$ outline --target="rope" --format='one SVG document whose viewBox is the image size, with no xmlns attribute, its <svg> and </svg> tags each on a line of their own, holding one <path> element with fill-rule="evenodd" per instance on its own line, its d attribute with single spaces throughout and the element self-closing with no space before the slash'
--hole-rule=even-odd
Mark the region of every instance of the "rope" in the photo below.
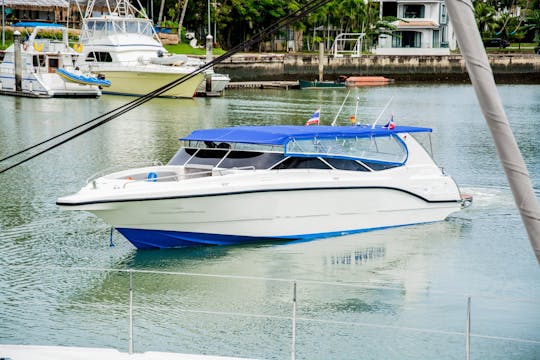
<svg viewBox="0 0 540 360">
<path fill-rule="evenodd" d="M 192 78 L 237 53 L 247 47 L 259 42 L 264 38 L 276 33 L 279 29 L 290 24 L 311 12 L 331 1 L 332 0 L 312 0 L 297 10 L 282 18 L 266 28 L 250 39 L 234 47 L 227 52 L 202 66 L 198 69 L 163 86 L 141 97 L 135 99 L 119 107 L 101 115 L 75 127 L 65 131 L 48 139 L 17 152 L 2 159 L 0 159 L 0 163 L 13 157 L 21 154 L 70 133 L 87 125 L 94 124 L 60 141 L 1 170 L 1 174 L 30 160 L 76 138 L 126 113 Z"/>
</svg>

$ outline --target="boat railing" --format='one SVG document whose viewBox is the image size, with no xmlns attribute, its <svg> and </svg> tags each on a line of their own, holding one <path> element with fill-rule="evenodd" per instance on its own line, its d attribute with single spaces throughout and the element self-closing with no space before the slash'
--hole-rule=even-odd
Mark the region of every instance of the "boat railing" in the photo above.
<svg viewBox="0 0 540 360">
<path fill-rule="evenodd" d="M 92 175 L 86 179 L 86 184 L 90 183 L 94 180 L 109 173 L 118 171 L 122 170 L 126 170 L 133 167 L 146 167 L 159 166 L 163 166 L 163 162 L 156 160 L 151 163 L 145 162 L 140 162 L 130 163 L 129 168 L 124 165 L 117 165 L 108 167 L 100 170 Z"/>
<path fill-rule="evenodd" d="M 124 183 L 123 188 L 125 188 L 129 185 L 136 183 L 147 182 L 165 182 L 169 181 L 174 182 L 178 182 L 186 180 L 204 177 L 215 176 L 221 176 L 228 175 L 235 172 L 239 170 L 250 170 L 254 171 L 257 169 L 253 166 L 244 166 L 246 167 L 224 168 L 214 168 L 206 170 L 200 170 L 200 168 L 196 168 L 184 167 L 184 172 L 182 173 L 177 172 L 171 175 L 162 176 L 158 173 L 151 177 L 147 177 L 142 179 L 127 179 L 127 182 Z"/>
<path fill-rule="evenodd" d="M 380 353 L 386 345 L 369 339 L 369 335 L 384 337 L 388 331 L 393 341 L 409 337 L 418 338 L 416 346 L 440 346 L 440 337 L 445 337 L 454 355 L 462 351 L 468 360 L 471 347 L 492 347 L 496 341 L 515 352 L 519 346 L 536 348 L 540 347 L 540 339 L 524 339 L 524 332 L 520 330 L 517 336 L 508 336 L 471 332 L 472 295 L 433 290 L 407 289 L 392 282 L 342 282 L 203 273 L 155 270 L 49 266 L 1 265 L 0 269 L 7 271 L 28 271 L 30 275 L 36 274 L 36 270 L 49 274 L 58 271 L 73 275 L 76 283 L 72 291 L 77 294 L 71 301 L 51 298 L 40 300 L 33 295 L 31 291 L 42 291 L 42 282 L 35 282 L 35 290 L 28 284 L 17 289 L 17 296 L 0 297 L 4 314 L 28 313 L 31 308 L 58 310 L 65 322 L 65 331 L 71 333 L 80 325 L 86 340 L 95 343 L 100 341 L 92 338 L 105 330 L 128 341 L 126 348 L 131 355 L 134 351 L 137 334 L 141 342 L 156 348 L 156 333 L 148 333 L 149 327 L 162 336 L 172 336 L 170 344 L 183 344 L 181 337 L 190 328 L 195 334 L 200 330 L 210 337 L 213 330 L 200 318 L 207 316 L 214 322 L 237 320 L 241 323 L 250 323 L 250 330 L 256 326 L 257 321 L 279 324 L 270 328 L 266 326 L 260 327 L 261 335 L 279 342 L 283 334 L 290 347 L 290 358 L 294 360 L 300 351 L 313 346 L 313 332 L 326 333 L 324 341 L 343 341 L 346 330 L 359 342 L 365 341 L 369 348 Z M 400 295 L 413 300 L 417 308 L 422 298 L 441 297 L 439 313 L 426 304 L 428 314 L 420 325 L 409 325 L 398 318 L 393 323 L 388 315 L 383 322 L 374 322 L 366 311 L 371 301 L 380 306 L 376 297 L 381 294 L 390 295 L 395 303 Z M 524 315 L 522 307 L 536 308 L 539 299 L 490 297 L 473 295 L 481 315 L 476 317 L 475 328 L 490 333 L 489 318 L 485 308 L 494 300 L 491 310 L 499 312 L 502 300 L 508 318 L 512 313 Z M 276 296 L 275 301 L 267 302 L 264 309 L 260 309 L 261 304 L 255 299 L 255 305 L 246 303 L 246 295 L 253 292 L 254 285 L 260 283 L 265 290 L 271 287 Z M 376 260 L 378 253 L 376 248 L 371 252 L 362 252 L 331 260 L 341 264 L 365 263 Z M 215 287 L 217 302 L 208 301 L 203 306 L 196 297 L 212 297 L 213 281 L 220 285 Z M 447 319 L 455 319 L 463 314 L 462 331 L 455 329 L 456 324 L 449 324 Z M 88 331 L 88 325 L 80 322 L 77 316 L 99 322 L 90 327 L 96 331 Z M 327 291 L 324 300 L 317 300 L 310 295 L 314 292 Z M 203 292 L 186 293 L 186 289 L 195 288 L 196 284 L 205 287 Z M 55 328 L 56 336 L 61 335 L 62 328 L 60 322 Z M 515 319 L 521 330 L 525 319 Z M 281 342 L 275 347 L 288 354 Z M 225 280 L 232 290 L 223 292 Z M 332 340 L 332 327 L 340 329 Z M 178 290 L 181 302 L 174 296 L 169 296 Z M 190 323 L 189 314 L 196 317 L 195 323 Z M 81 300 L 86 292 L 90 301 Z M 138 351 L 144 351 L 144 345 L 138 345 Z M 342 305 L 343 297 L 347 297 L 346 305 Z M 235 357 L 243 349 L 236 349 Z M 217 327 L 214 331 L 224 336 Z M 275 329 L 273 334 L 268 333 L 269 329 Z M 246 348 L 254 348 L 248 342 Z M 361 342 L 354 345 L 362 348 Z M 136 321 L 140 327 L 136 332 Z M 127 327 L 119 330 L 118 325 Z M 450 307 L 450 301 L 457 302 Z M 163 321 L 156 320 L 162 315 Z"/>
</svg>

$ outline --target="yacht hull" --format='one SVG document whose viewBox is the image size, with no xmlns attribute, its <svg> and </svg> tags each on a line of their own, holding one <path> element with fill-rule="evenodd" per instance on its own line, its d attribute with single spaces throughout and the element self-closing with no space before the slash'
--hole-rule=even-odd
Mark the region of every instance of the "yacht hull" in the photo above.
<svg viewBox="0 0 540 360">
<path fill-rule="evenodd" d="M 103 93 L 108 94 L 142 96 L 147 94 L 186 75 L 170 72 L 153 72 L 131 71 L 123 71 L 101 70 L 100 68 L 99 73 L 104 74 L 106 79 L 111 80 L 111 86 L 103 90 Z M 160 95 L 163 97 L 186 98 L 192 98 L 195 94 L 197 88 L 204 78 L 204 74 L 197 74 L 197 75 Z"/>
<path fill-rule="evenodd" d="M 450 214 L 459 210 L 460 206 L 456 199 L 432 201 L 399 188 L 361 186 L 357 187 L 274 189 L 243 191 L 157 199 L 112 201 L 78 204 L 58 203 L 73 210 L 85 210 L 93 213 L 111 224 L 134 245 L 139 249 L 180 247 L 206 244 L 223 245 L 274 240 L 304 240 L 349 234 L 377 229 L 439 221 L 443 220 Z"/>
</svg>

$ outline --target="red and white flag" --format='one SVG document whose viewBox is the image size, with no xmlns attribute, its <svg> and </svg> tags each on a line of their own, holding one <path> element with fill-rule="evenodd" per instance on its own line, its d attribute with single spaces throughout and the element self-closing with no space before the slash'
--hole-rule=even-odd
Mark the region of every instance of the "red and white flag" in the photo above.
<svg viewBox="0 0 540 360">
<path fill-rule="evenodd" d="M 320 107 L 310 118 L 305 124 L 306 126 L 311 125 L 319 125 L 320 121 Z"/>
<path fill-rule="evenodd" d="M 393 116 L 393 114 L 392 114 L 390 119 L 388 120 L 387 124 L 386 124 L 382 127 L 390 130 L 393 130 L 395 127 Z"/>
</svg>

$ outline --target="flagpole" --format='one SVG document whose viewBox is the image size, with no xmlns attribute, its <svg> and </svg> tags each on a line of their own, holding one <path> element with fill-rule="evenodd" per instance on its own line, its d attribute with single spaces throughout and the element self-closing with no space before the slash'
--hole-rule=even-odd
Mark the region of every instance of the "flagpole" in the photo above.
<svg viewBox="0 0 540 360">
<path fill-rule="evenodd" d="M 360 98 L 360 96 L 357 96 L 356 101 L 357 99 L 356 104 L 355 111 L 354 118 L 355 116 L 355 121 L 357 121 L 357 115 L 358 109 Z"/>
<path fill-rule="evenodd" d="M 393 100 L 393 96 L 392 96 L 387 103 L 375 121 L 372 126 L 372 129 L 374 129 L 377 123 L 380 119 L 392 101 Z"/>
<path fill-rule="evenodd" d="M 346 101 L 350 94 L 351 90 L 349 89 L 347 94 L 337 114 L 336 114 L 335 118 L 331 124 L 331 126 L 335 126 L 335 125 L 337 121 L 338 117 L 340 114 Z"/>
</svg>

